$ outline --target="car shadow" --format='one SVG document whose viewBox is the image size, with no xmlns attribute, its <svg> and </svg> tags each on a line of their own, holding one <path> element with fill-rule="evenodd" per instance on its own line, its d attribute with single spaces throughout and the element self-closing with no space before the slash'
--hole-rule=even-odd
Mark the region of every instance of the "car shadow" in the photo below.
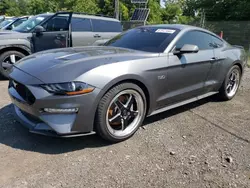
<svg viewBox="0 0 250 188">
<path fill-rule="evenodd" d="M 13 148 L 23 150 L 37 152 L 47 154 L 58 154 L 70 152 L 78 150 L 81 150 L 85 148 L 93 148 L 106 146 L 110 144 L 99 137 L 95 135 L 83 137 L 67 138 L 62 138 L 48 137 L 40 135 L 33 134 L 28 132 L 28 130 L 15 120 L 14 113 L 13 105 L 9 105 L 4 107 L 0 110 L 0 143 Z"/>
<path fill-rule="evenodd" d="M 6 81 L 8 79 L 6 78 L 0 74 L 0 81 Z"/>
<path fill-rule="evenodd" d="M 222 102 L 219 100 L 214 96 L 207 98 L 191 103 L 177 108 L 160 113 L 149 117 L 145 119 L 143 126 L 146 126 L 154 122 L 156 122 L 176 115 L 184 112 L 187 111 L 191 110 L 195 108 L 203 105 L 209 102 Z"/>
<path fill-rule="evenodd" d="M 103 147 L 111 145 L 111 143 L 105 141 L 96 135 L 87 136 L 83 137 L 67 138 L 57 138 L 42 136 L 34 134 L 29 133 L 28 130 L 15 120 L 13 112 L 13 105 L 10 104 L 0 109 L 0 144 L 17 149 L 35 152 L 46 154 L 60 154 L 80 150 L 87 148 L 94 148 Z M 212 97 L 207 99 L 201 100 L 163 113 L 146 118 L 142 126 L 150 125 L 150 124 L 175 115 L 186 111 L 204 104 L 208 102 L 215 101 Z"/>
</svg>

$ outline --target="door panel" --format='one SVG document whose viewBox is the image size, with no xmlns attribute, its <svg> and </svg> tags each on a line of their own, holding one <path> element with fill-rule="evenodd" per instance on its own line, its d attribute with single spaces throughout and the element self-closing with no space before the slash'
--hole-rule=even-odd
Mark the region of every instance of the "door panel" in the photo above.
<svg viewBox="0 0 250 188">
<path fill-rule="evenodd" d="M 195 54 L 184 54 L 178 57 L 177 55 L 169 54 L 168 62 L 167 77 L 167 81 L 165 91 L 165 95 L 160 98 L 158 102 L 159 104 L 159 108 L 186 100 L 200 95 L 204 93 L 204 83 L 207 79 L 208 73 L 211 67 L 210 57 L 213 57 L 213 50 L 202 50 Z"/>
<path fill-rule="evenodd" d="M 33 33 L 33 43 L 35 51 L 36 52 L 50 49 L 67 47 L 70 45 L 69 42 L 69 24 L 71 17 L 71 13 L 65 13 L 60 14 L 56 14 L 56 15 L 52 17 L 42 25 L 44 27 L 45 31 L 39 34 L 35 33 Z"/>
<path fill-rule="evenodd" d="M 209 72 L 208 78 L 207 79 L 205 83 L 205 88 L 204 88 L 206 92 L 214 91 L 218 91 L 222 83 L 221 76 L 223 64 L 226 58 L 225 55 L 222 50 L 223 50 L 224 42 L 220 39 L 214 36 L 212 36 L 214 51 L 214 58 L 211 62 L 211 69 Z"/>
<path fill-rule="evenodd" d="M 92 27 L 90 19 L 86 18 L 76 17 L 75 18 L 73 14 L 73 16 L 71 20 L 72 36 L 72 45 L 73 47 L 78 46 L 88 46 L 92 45 L 95 41 L 93 35 Z"/>
<path fill-rule="evenodd" d="M 93 36 L 93 32 L 72 32 L 72 43 L 73 47 L 80 46 L 89 46 L 91 45 L 95 42 Z"/>
<path fill-rule="evenodd" d="M 68 31 L 62 31 L 58 32 L 45 32 L 40 36 L 36 36 L 34 33 L 33 40 L 34 38 L 33 43 L 35 48 L 35 52 L 37 52 L 50 49 L 59 48 L 63 48 L 68 47 L 68 38 L 69 34 Z"/>
<path fill-rule="evenodd" d="M 211 34 L 200 30 L 193 29 L 187 32 L 182 33 L 178 41 L 177 41 L 171 53 L 169 53 L 168 63 L 167 80 L 165 91 L 165 95 L 160 98 L 158 102 L 160 107 L 171 105 L 207 93 L 205 89 L 205 83 L 208 79 L 209 74 L 212 66 L 213 58 L 215 58 L 213 41 Z M 199 49 L 198 53 L 187 53 L 179 55 L 174 55 L 172 52 L 179 52 L 185 44 L 196 45 Z"/>
<path fill-rule="evenodd" d="M 219 49 L 215 49 L 214 52 L 214 58 L 211 62 L 211 68 L 208 75 L 206 82 L 205 80 L 204 90 L 207 92 L 213 91 L 217 91 L 219 86 L 220 85 L 221 85 L 219 80 L 220 76 L 221 68 L 222 68 L 223 58 L 221 55 L 221 50 Z"/>
</svg>

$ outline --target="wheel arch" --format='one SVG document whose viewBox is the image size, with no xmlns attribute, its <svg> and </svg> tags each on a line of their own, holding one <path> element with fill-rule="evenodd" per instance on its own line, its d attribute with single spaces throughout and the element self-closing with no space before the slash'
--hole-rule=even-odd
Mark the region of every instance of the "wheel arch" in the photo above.
<svg viewBox="0 0 250 188">
<path fill-rule="evenodd" d="M 132 83 L 140 87 L 143 91 L 146 97 L 147 110 L 147 114 L 150 110 L 152 105 L 151 106 L 153 95 L 152 97 L 153 93 L 151 90 L 152 86 L 151 88 L 148 83 L 141 77 L 137 75 L 132 74 L 126 75 L 118 77 L 104 86 L 103 91 L 104 89 L 104 93 L 103 96 L 112 88 L 116 86 L 117 85 L 124 83 Z"/>
<path fill-rule="evenodd" d="M 7 45 L 9 46 L 5 46 L 0 49 L 0 54 L 1 54 L 8 51 L 17 51 L 22 53 L 27 56 L 31 54 L 31 50 L 27 47 L 22 45 Z"/>
<path fill-rule="evenodd" d="M 233 65 L 233 66 L 236 65 L 240 68 L 242 74 L 243 72 L 243 67 L 241 61 L 238 60 L 234 62 Z"/>
<path fill-rule="evenodd" d="M 146 84 L 140 79 L 136 78 L 126 78 L 122 77 L 117 79 L 116 80 L 115 82 L 113 81 L 109 83 L 102 89 L 103 91 L 99 97 L 98 98 L 98 102 L 96 102 L 95 106 L 94 104 L 95 108 L 95 117 L 93 123 L 93 129 L 95 132 L 96 126 L 95 128 L 96 114 L 98 109 L 98 105 L 103 96 L 111 89 L 116 86 L 125 83 L 131 83 L 136 85 L 141 88 L 145 95 L 146 99 L 146 104 L 147 106 L 146 111 L 146 116 L 150 111 L 151 107 L 152 97 L 150 94 L 150 90 Z"/>
<path fill-rule="evenodd" d="M 147 87 L 144 83 L 137 79 L 126 79 L 122 80 L 118 82 L 110 87 L 109 88 L 106 92 L 109 91 L 109 90 L 117 85 L 119 85 L 123 83 L 131 83 L 136 85 L 141 88 L 145 95 L 146 99 L 146 113 L 147 115 L 149 108 L 150 110 L 150 104 L 151 100 L 149 91 Z"/>
</svg>

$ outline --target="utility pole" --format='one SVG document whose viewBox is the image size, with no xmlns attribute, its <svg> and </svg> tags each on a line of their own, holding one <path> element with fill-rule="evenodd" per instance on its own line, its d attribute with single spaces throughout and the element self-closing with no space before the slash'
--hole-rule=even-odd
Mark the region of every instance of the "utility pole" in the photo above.
<svg viewBox="0 0 250 188">
<path fill-rule="evenodd" d="M 200 27 L 205 28 L 206 14 L 205 10 L 203 8 L 201 16 L 201 20 Z"/>
<path fill-rule="evenodd" d="M 119 20 L 120 15 L 119 12 L 119 0 L 115 0 L 115 18 Z"/>
</svg>

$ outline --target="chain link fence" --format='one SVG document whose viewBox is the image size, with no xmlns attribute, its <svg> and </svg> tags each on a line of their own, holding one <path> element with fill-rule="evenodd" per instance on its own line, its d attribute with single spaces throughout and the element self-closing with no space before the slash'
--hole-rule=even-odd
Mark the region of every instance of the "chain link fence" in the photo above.
<svg viewBox="0 0 250 188">
<path fill-rule="evenodd" d="M 202 27 L 211 31 L 215 33 L 224 39 L 228 42 L 233 45 L 236 45 L 243 46 L 247 53 L 248 57 L 248 67 L 250 67 L 250 18 L 249 21 L 208 21 L 204 20 L 200 22 L 198 22 L 190 23 L 190 25 L 201 27 Z"/>
<path fill-rule="evenodd" d="M 250 39 L 250 20 L 248 21 L 205 21 L 202 27 L 211 31 L 219 35 L 222 33 L 223 33 L 223 38 L 231 44 L 234 45 L 238 45 L 242 46 L 246 49 L 248 50 L 249 49 Z M 191 24 L 193 25 L 200 26 L 198 22 L 198 24 L 194 23 Z"/>
<path fill-rule="evenodd" d="M 133 28 L 145 25 L 145 22 L 141 21 L 143 22 L 135 21 L 122 21 L 123 30 L 125 31 Z"/>
</svg>

